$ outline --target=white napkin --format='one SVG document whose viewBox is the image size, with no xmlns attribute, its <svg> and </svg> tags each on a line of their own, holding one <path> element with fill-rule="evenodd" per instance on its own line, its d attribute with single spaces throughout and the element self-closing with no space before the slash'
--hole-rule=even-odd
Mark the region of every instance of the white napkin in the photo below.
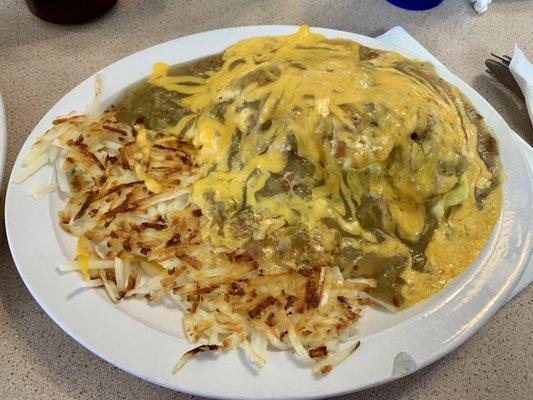
<svg viewBox="0 0 533 400">
<path fill-rule="evenodd" d="M 420 55 L 426 59 L 445 68 L 443 64 L 439 61 L 401 27 L 398 26 L 391 29 L 382 35 L 377 37 L 376 39 L 411 51 Z M 519 70 L 520 76 L 523 81 L 524 86 L 517 80 L 526 97 L 526 92 L 524 87 L 528 90 L 530 102 L 533 96 L 533 79 L 532 66 L 516 46 L 512 64 L 515 63 L 515 70 Z M 527 286 L 533 281 L 533 259 L 529 259 L 529 264 L 510 296 L 509 299 L 513 297 Z M 526 143 L 519 135 L 512 131 L 522 150 L 528 160 L 531 170 L 533 171 L 533 148 Z M 531 103 L 528 103 L 528 109 L 531 117 L 532 112 Z"/>
<path fill-rule="evenodd" d="M 509 66 L 509 69 L 520 87 L 524 96 L 530 119 L 533 125 L 533 66 L 518 47 L 519 46 L 515 45 L 514 54 L 511 62 Z"/>
<path fill-rule="evenodd" d="M 484 12 L 488 9 L 488 5 L 493 1 L 491 0 L 472 0 L 473 6 L 477 13 L 478 12 L 480 14 Z"/>
</svg>

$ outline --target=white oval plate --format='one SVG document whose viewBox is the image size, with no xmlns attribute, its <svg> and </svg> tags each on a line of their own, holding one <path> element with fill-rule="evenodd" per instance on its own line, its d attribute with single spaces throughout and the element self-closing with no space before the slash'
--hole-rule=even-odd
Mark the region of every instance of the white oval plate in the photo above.
<svg viewBox="0 0 533 400">
<path fill-rule="evenodd" d="M 167 387 L 192 394 L 214 397 L 248 399 L 273 399 L 318 398 L 355 391 L 395 379 L 433 362 L 461 344 L 492 315 L 505 300 L 521 275 L 531 249 L 532 178 L 521 152 L 504 121 L 483 98 L 458 78 L 437 66 L 440 76 L 458 87 L 472 102 L 494 131 L 499 141 L 506 179 L 503 187 L 505 199 L 501 217 L 483 251 L 468 269 L 438 294 L 408 310 L 393 315 L 370 309 L 359 323 L 361 348 L 330 374 L 320 379 L 312 377 L 309 369 L 296 364 L 288 354 L 279 352 L 271 354 L 266 367 L 260 370 L 250 366 L 242 352 L 234 351 L 221 355 L 201 355 L 173 376 L 171 370 L 178 357 L 193 346 L 180 335 L 180 313 L 166 305 L 148 306 L 145 302 L 134 300 L 115 306 L 97 289 L 80 289 L 81 282 L 78 274 L 60 274 L 56 267 L 59 262 L 72 255 L 73 241 L 57 228 L 56 211 L 63 203 L 55 196 L 36 202 L 26 194 L 33 183 L 48 181 L 51 171 L 43 169 L 22 185 L 10 184 L 7 191 L 5 214 L 9 245 L 20 274 L 31 293 L 52 319 L 77 341 L 94 353 L 116 366 L 142 378 Z M 170 41 L 129 56 L 100 71 L 103 82 L 104 100 L 108 104 L 127 86 L 148 75 L 154 62 L 179 63 L 218 52 L 239 40 L 260 35 L 280 35 L 296 32 L 297 26 L 251 26 L 206 32 Z M 92 76 L 75 88 L 56 104 L 38 124 L 21 150 L 21 154 L 26 154 L 34 140 L 49 127 L 54 117 L 76 110 L 83 111 L 93 97 L 96 78 Z M 313 29 L 329 37 L 339 37 L 356 40 L 370 47 L 396 51 L 410 57 L 408 52 L 374 39 L 351 33 L 324 29 Z M 20 154 L 13 169 L 15 173 L 21 169 Z"/>
</svg>

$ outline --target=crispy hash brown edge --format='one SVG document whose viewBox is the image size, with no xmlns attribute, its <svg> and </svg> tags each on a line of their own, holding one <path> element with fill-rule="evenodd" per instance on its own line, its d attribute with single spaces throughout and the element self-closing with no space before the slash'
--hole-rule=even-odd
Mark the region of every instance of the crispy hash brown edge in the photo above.
<svg viewBox="0 0 533 400">
<path fill-rule="evenodd" d="M 301 361 L 310 365 L 316 375 L 326 374 L 358 348 L 360 341 L 341 349 L 340 344 L 350 339 L 356 332 L 354 326 L 364 307 L 373 303 L 373 298 L 366 292 L 377 284 L 371 279 L 345 280 L 337 267 L 321 265 L 301 269 L 288 267 L 273 275 L 264 275 L 250 253 L 225 253 L 212 248 L 203 240 L 201 232 L 207 220 L 191 201 L 191 186 L 203 173 L 195 161 L 195 148 L 171 134 L 147 130 L 141 125 L 128 126 L 115 120 L 116 110 L 111 106 L 100 116 L 71 114 L 54 120 L 52 128 L 37 140 L 24 160 L 24 167 L 16 178 L 18 184 L 46 165 L 52 168 L 54 180 L 51 184 L 31 187 L 30 194 L 37 199 L 57 190 L 68 198 L 68 203 L 58 216 L 60 225 L 64 231 L 79 238 L 76 259 L 60 264 L 61 270 L 81 272 L 87 286 L 104 288 L 113 303 L 133 296 L 142 296 L 151 302 L 169 296 L 183 312 L 183 328 L 190 342 L 201 344 L 184 354 L 175 366 L 175 372 L 197 354 L 208 351 L 224 351 L 241 346 L 248 354 L 251 361 L 261 366 L 266 365 L 268 349 L 290 351 Z"/>
</svg>

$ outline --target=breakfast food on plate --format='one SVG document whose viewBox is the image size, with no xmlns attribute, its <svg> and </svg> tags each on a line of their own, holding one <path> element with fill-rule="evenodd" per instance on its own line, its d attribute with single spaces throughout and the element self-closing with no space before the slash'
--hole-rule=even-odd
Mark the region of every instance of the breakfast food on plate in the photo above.
<svg viewBox="0 0 533 400">
<path fill-rule="evenodd" d="M 183 327 L 189 339 L 200 345 L 181 357 L 176 370 L 198 352 L 244 348 L 256 364 L 265 365 L 268 349 L 290 350 L 319 374 L 327 373 L 357 348 L 355 324 L 365 307 L 374 304 L 393 310 L 408 307 L 441 289 L 478 255 L 498 217 L 501 199 L 500 172 L 497 144 L 482 119 L 457 89 L 438 77 L 432 66 L 391 52 L 371 49 L 352 41 L 325 38 L 303 27 L 295 35 L 251 38 L 235 44 L 220 54 L 174 67 L 156 63 L 149 79 L 128 89 L 117 102 L 100 115 L 92 111 L 55 119 L 53 126 L 32 146 L 19 177 L 20 182 L 44 165 L 52 164 L 55 177 L 52 184 L 31 189 L 36 198 L 56 189 L 68 196 L 68 202 L 59 216 L 60 226 L 78 239 L 76 259 L 61 266 L 66 270 L 79 270 L 89 285 L 104 286 L 113 301 L 141 295 L 152 301 L 169 295 L 183 311 Z"/>
</svg>

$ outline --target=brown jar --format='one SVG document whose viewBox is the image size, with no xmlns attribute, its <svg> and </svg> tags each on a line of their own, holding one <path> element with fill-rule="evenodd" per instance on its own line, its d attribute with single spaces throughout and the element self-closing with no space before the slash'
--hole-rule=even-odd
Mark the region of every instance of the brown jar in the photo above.
<svg viewBox="0 0 533 400">
<path fill-rule="evenodd" d="M 92 19 L 106 12 L 116 4 L 117 0 L 25 0 L 28 7 L 33 14 L 42 19 L 53 23 L 66 24 L 81 23 Z"/>
</svg>

